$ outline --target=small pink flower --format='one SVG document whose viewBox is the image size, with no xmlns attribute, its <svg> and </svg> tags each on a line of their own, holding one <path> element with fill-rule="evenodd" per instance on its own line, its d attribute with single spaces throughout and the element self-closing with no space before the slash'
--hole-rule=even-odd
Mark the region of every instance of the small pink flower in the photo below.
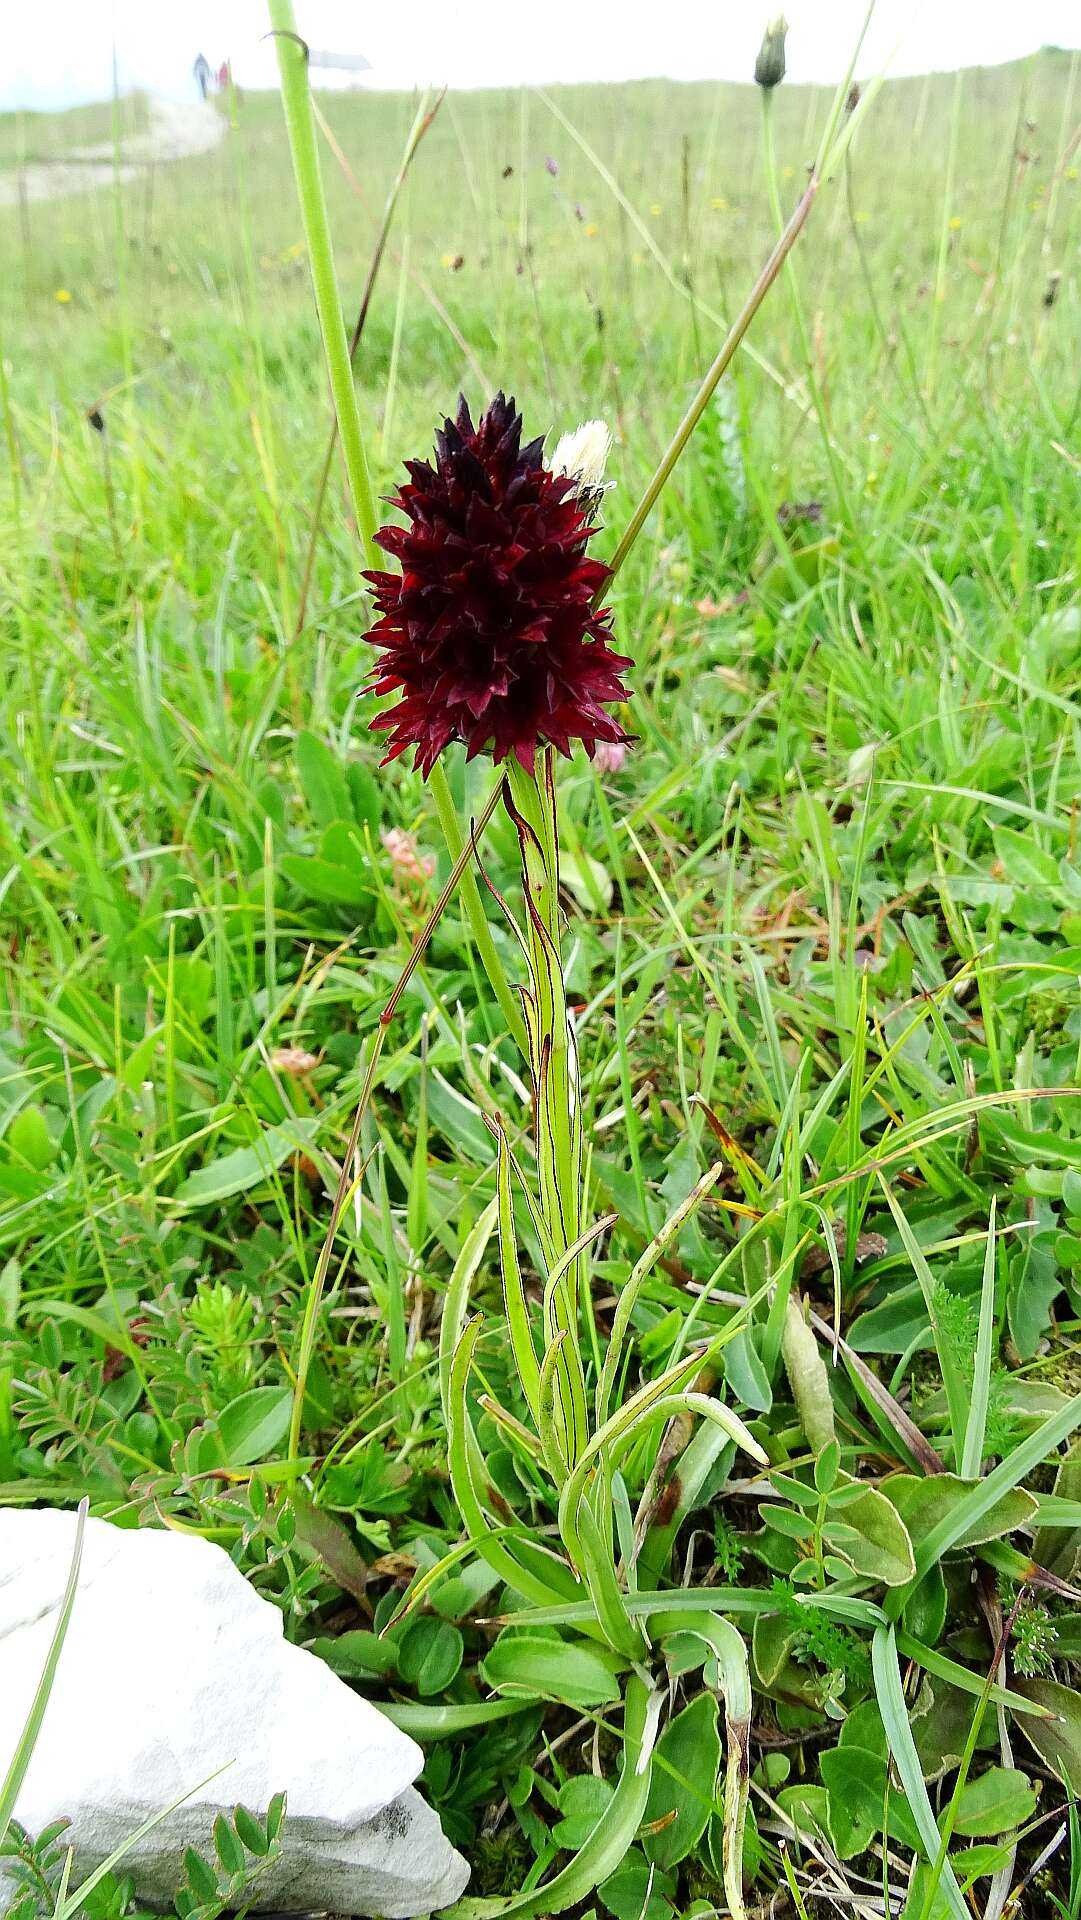
<svg viewBox="0 0 1081 1920">
<path fill-rule="evenodd" d="M 301 1076 L 312 1072 L 320 1063 L 320 1057 L 303 1048 L 291 1046 L 274 1048 L 270 1056 L 272 1066 L 278 1071 L 288 1075 Z"/>
<path fill-rule="evenodd" d="M 381 833 L 381 840 L 390 858 L 396 876 L 401 882 L 423 886 L 434 873 L 436 865 L 435 855 L 419 855 L 414 838 L 402 829 L 392 828 Z"/>
<path fill-rule="evenodd" d="M 615 774 L 621 770 L 625 762 L 627 747 L 625 742 L 614 742 L 599 740 L 595 748 L 594 765 L 601 774 Z"/>
</svg>

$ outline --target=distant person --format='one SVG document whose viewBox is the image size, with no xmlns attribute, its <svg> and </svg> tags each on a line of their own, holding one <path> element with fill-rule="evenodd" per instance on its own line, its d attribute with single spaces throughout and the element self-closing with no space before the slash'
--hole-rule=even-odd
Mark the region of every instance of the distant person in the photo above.
<svg viewBox="0 0 1081 1920">
<path fill-rule="evenodd" d="M 231 73 L 229 60 L 225 60 L 221 64 L 217 74 L 217 85 L 220 91 L 226 91 L 230 85 Z"/>
<path fill-rule="evenodd" d="M 193 64 L 193 74 L 202 99 L 206 100 L 211 77 L 211 67 L 201 51 Z"/>
</svg>

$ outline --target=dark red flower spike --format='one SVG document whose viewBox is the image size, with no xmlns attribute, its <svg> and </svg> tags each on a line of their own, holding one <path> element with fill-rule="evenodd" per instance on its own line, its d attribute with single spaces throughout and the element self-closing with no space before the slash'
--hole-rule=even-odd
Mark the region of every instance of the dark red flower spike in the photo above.
<svg viewBox="0 0 1081 1920">
<path fill-rule="evenodd" d="M 440 753 L 454 740 L 465 743 L 468 759 L 487 751 L 498 764 L 511 754 L 531 773 L 537 746 L 549 743 L 565 755 L 579 739 L 591 758 L 599 741 L 622 743 L 629 737 L 607 708 L 629 697 L 620 675 L 633 663 L 609 648 L 610 612 L 592 610 L 609 569 L 585 554 L 592 527 L 590 496 L 579 497 L 576 478 L 554 473 L 543 464 L 542 438 L 521 446 L 522 422 L 513 402 L 499 393 L 474 428 L 465 398 L 436 437 L 436 462 L 407 462 L 409 478 L 393 501 L 409 525 L 383 527 L 377 543 L 401 563 L 401 573 L 368 572 L 380 618 L 368 636 L 381 653 L 370 686 L 379 695 L 401 690 L 401 700 L 371 724 L 391 736 L 384 764 L 413 747 L 416 767 L 427 777 Z"/>
</svg>

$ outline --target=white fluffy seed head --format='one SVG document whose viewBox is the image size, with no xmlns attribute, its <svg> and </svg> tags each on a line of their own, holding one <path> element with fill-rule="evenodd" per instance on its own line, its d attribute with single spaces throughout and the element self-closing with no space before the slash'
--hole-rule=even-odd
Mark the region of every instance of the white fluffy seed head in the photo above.
<svg viewBox="0 0 1081 1920">
<path fill-rule="evenodd" d="M 575 430 L 562 436 L 555 449 L 550 462 L 551 471 L 558 475 L 564 475 L 578 480 L 580 491 L 588 493 L 597 491 L 603 487 L 605 470 L 612 445 L 612 434 L 603 420 L 592 420 L 581 425 Z"/>
</svg>

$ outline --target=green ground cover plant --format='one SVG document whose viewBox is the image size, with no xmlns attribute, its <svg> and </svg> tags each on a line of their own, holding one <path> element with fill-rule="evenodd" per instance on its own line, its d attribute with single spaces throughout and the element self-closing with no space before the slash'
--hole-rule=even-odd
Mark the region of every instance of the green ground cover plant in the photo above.
<svg viewBox="0 0 1081 1920">
<path fill-rule="evenodd" d="M 425 1744 L 424 1788 L 475 1868 L 468 1913 L 594 1911 L 621 1919 L 751 1911 L 1081 1914 L 1078 1568 L 1081 1561 L 1081 929 L 1077 59 L 1049 50 L 1018 67 L 887 84 L 871 102 L 750 331 L 630 545 L 636 511 L 821 150 L 832 107 L 826 91 L 661 84 L 431 98 L 317 96 L 314 124 L 346 325 L 360 304 L 388 196 L 396 198 L 369 298 L 321 518 L 312 524 L 331 420 L 321 337 L 279 98 L 230 98 L 217 151 L 81 197 L 0 212 L 9 270 L 0 293 L 6 683 L 0 725 L 7 803 L 0 860 L 6 1018 L 0 1041 L 0 1498 L 90 1506 L 124 1524 L 193 1526 L 223 1544 L 306 1644 Z M 450 748 L 429 783 L 404 759 L 380 769 L 363 568 L 384 497 L 464 389 L 477 416 L 499 386 L 515 391 L 530 433 L 604 416 L 615 438 L 593 553 L 612 562 L 613 644 L 629 658 L 628 749 L 512 775 L 508 809 L 490 765 Z M 211 1896 L 214 1836 L 178 1905 Z M 563 1099 L 536 1100 L 564 1035 Z M 19 153 L 60 134 L 2 126 Z M 55 1835 L 44 1837 L 43 1886 L 60 1871 Z"/>
</svg>

